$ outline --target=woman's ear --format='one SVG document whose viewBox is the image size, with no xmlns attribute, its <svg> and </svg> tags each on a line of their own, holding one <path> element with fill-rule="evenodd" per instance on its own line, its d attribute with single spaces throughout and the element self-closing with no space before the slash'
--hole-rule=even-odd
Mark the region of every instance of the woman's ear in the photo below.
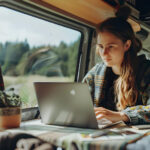
<svg viewBox="0 0 150 150">
<path fill-rule="evenodd" d="M 125 43 L 124 47 L 126 52 L 127 50 L 128 52 L 129 47 L 130 49 L 131 44 L 131 40 L 127 40 Z"/>
</svg>

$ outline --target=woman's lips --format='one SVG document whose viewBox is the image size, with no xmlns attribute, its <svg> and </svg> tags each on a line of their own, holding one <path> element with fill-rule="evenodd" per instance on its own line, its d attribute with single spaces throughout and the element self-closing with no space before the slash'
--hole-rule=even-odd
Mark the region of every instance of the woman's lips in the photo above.
<svg viewBox="0 0 150 150">
<path fill-rule="evenodd" d="M 109 61 L 112 59 L 104 59 L 104 61 L 108 62 Z"/>
</svg>

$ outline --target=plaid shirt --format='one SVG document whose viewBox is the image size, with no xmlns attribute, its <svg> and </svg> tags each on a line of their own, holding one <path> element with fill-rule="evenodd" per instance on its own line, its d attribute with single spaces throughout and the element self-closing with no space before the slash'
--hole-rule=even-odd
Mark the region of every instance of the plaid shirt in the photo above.
<svg viewBox="0 0 150 150">
<path fill-rule="evenodd" d="M 150 124 L 150 61 L 146 60 L 144 55 L 140 55 L 142 56 L 138 56 L 138 62 L 139 62 L 137 74 L 136 81 L 138 88 L 138 92 L 139 92 L 137 101 L 135 106 L 131 107 L 127 107 L 123 112 L 128 116 L 130 120 L 130 124 Z M 107 90 L 108 80 L 111 69 L 111 68 L 106 66 L 103 62 L 102 64 L 96 64 L 86 75 L 83 80 L 83 82 L 88 84 L 90 89 L 94 105 L 98 107 L 99 106 L 103 107 L 103 104 L 106 103 L 105 106 L 110 102 L 105 100 Z"/>
</svg>

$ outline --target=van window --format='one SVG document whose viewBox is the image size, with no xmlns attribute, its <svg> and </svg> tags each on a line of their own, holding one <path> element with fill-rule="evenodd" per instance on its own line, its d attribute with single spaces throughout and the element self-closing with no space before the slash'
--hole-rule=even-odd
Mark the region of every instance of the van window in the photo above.
<svg viewBox="0 0 150 150">
<path fill-rule="evenodd" d="M 33 82 L 39 81 L 66 82 L 74 82 L 76 68 L 79 45 L 80 44 L 81 32 L 62 26 L 31 16 L 3 7 L 0 7 L 0 19 L 1 17 L 0 26 L 0 34 L 1 32 L 0 41 L 0 63 L 2 70 L 4 81 L 5 89 L 14 88 L 17 93 L 21 96 L 22 100 L 22 108 L 27 108 L 36 106 L 37 104 L 36 98 L 33 85 Z"/>
</svg>

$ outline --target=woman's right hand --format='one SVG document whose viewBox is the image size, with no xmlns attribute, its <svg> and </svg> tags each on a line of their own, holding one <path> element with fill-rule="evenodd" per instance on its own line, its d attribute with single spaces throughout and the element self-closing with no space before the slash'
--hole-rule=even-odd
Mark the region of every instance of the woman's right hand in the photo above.
<svg viewBox="0 0 150 150">
<path fill-rule="evenodd" d="M 122 112 L 120 112 L 112 111 L 102 107 L 98 107 L 94 108 L 97 120 L 99 120 L 103 118 L 107 119 L 113 122 L 121 121 L 128 122 L 129 122 L 129 119 L 127 115 Z"/>
</svg>

